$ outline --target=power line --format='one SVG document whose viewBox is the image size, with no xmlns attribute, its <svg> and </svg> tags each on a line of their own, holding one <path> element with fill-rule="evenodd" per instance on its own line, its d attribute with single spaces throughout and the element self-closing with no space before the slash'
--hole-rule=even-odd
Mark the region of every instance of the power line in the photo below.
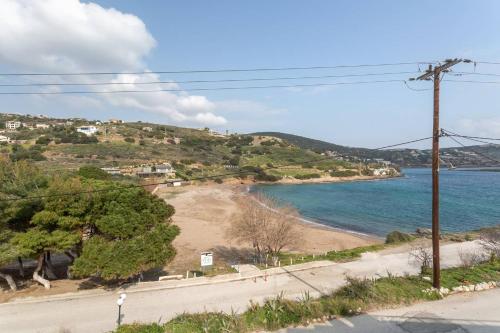
<svg viewBox="0 0 500 333">
<path fill-rule="evenodd" d="M 412 143 L 420 142 L 426 140 L 432 139 L 432 137 L 426 137 L 424 138 L 418 139 L 405 142 L 393 145 L 386 146 L 377 148 L 374 148 L 374 150 L 380 150 L 384 149 L 389 148 L 400 146 Z"/>
<path fill-rule="evenodd" d="M 444 132 L 451 134 L 450 136 L 460 137 L 463 138 L 482 143 L 489 144 L 493 144 L 493 143 L 485 141 L 481 141 L 484 140 L 489 140 L 496 141 L 500 141 L 500 139 L 498 138 L 481 137 L 475 136 L 471 136 L 461 135 L 448 130 L 445 130 L 443 129 Z"/>
<path fill-rule="evenodd" d="M 134 75 L 157 74 L 180 74 L 203 73 L 216 73 L 239 72 L 254 72 L 277 71 L 315 70 L 335 69 L 344 68 L 382 67 L 409 65 L 433 64 L 437 61 L 418 61 L 416 62 L 381 63 L 375 64 L 365 64 L 345 65 L 323 66 L 291 67 L 278 67 L 256 68 L 243 68 L 221 69 L 182 70 L 160 71 L 111 72 L 82 72 L 60 73 L 0 73 L 0 76 L 69 76 L 92 75 L 114 75 L 125 74 Z"/>
<path fill-rule="evenodd" d="M 287 88 L 312 87 L 346 85 L 368 84 L 402 82 L 405 80 L 397 79 L 392 80 L 383 80 L 361 81 L 346 82 L 324 83 L 305 84 L 285 85 L 252 86 L 236 87 L 225 87 L 203 88 L 173 89 L 136 90 L 120 90 L 98 91 L 67 91 L 35 92 L 0 92 L 0 95 L 53 95 L 76 94 L 104 94 L 127 93 L 147 93 L 170 92 L 209 91 L 238 90 L 266 89 L 275 88 Z"/>
<path fill-rule="evenodd" d="M 500 76 L 500 74 L 496 73 L 490 73 L 472 72 L 450 72 L 447 74 L 454 76 L 470 75 L 481 76 L 491 76 L 496 77 Z"/>
<path fill-rule="evenodd" d="M 445 82 L 465 83 L 471 83 L 488 84 L 500 84 L 500 81 L 488 81 L 470 80 L 454 80 L 446 79 Z"/>
<path fill-rule="evenodd" d="M 406 87 L 411 90 L 420 92 L 423 91 L 428 91 L 433 89 L 431 88 L 421 88 L 423 89 L 418 88 L 414 88 L 409 85 L 405 79 L 404 81 L 403 81 Z"/>
<path fill-rule="evenodd" d="M 449 135 L 444 135 L 449 138 L 461 146 L 468 149 L 476 154 L 485 158 L 489 160 L 500 164 L 500 161 L 493 158 L 489 156 L 479 152 L 476 150 L 470 147 L 465 145 L 454 137 Z"/>
<path fill-rule="evenodd" d="M 197 80 L 175 81 L 176 80 L 162 81 L 132 82 L 103 82 L 57 83 L 17 83 L 0 84 L 0 87 L 32 87 L 55 86 L 94 86 L 117 85 L 140 85 L 163 84 L 179 84 L 202 83 L 212 83 L 235 82 L 269 81 L 288 80 L 313 79 L 336 78 L 356 77 L 377 76 L 408 74 L 413 74 L 416 72 L 410 71 L 405 71 L 403 72 L 394 72 L 372 73 L 351 74 L 339 75 L 306 76 L 284 77 L 253 78 L 243 79 L 229 79 L 207 80 Z"/>
<path fill-rule="evenodd" d="M 19 198 L 14 198 L 0 199 L 0 202 L 7 202 L 25 200 L 31 200 L 58 197 L 71 196 L 83 194 L 90 194 L 94 193 L 112 191 L 129 188 L 134 188 L 172 184 L 173 180 L 166 180 L 168 181 L 148 184 L 130 184 L 127 186 L 120 186 L 113 188 L 106 188 L 94 190 L 74 192 L 70 192 L 35 196 L 31 196 Z M 253 167 L 249 165 L 241 167 L 239 171 L 228 173 L 220 174 L 209 176 L 204 176 L 188 179 L 188 181 L 206 180 L 218 178 L 222 178 L 231 176 L 255 174 L 257 172 L 253 170 L 241 170 L 247 167 Z M 261 168 L 263 171 L 282 168 L 299 164 L 305 164 L 315 162 L 319 162 L 327 160 L 332 160 L 332 157 L 328 156 L 329 157 L 324 157 L 301 161 L 293 162 L 276 166 Z M 393 147 L 400 146 L 429 139 L 430 137 L 403 142 L 400 143 L 371 149 L 372 150 L 380 150 Z"/>
</svg>

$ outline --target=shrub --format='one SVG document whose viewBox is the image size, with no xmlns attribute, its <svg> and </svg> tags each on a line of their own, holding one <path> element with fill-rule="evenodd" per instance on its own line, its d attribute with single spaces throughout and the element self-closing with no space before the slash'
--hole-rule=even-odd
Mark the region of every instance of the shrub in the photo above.
<svg viewBox="0 0 500 333">
<path fill-rule="evenodd" d="M 341 170 L 337 171 L 332 171 L 330 174 L 330 176 L 335 177 L 350 177 L 357 176 L 358 174 L 358 172 L 354 170 L 344 170 L 340 171 Z"/>
<path fill-rule="evenodd" d="M 283 177 L 274 175 L 268 174 L 266 174 L 266 173 L 262 171 L 255 176 L 255 180 L 260 181 L 275 182 L 281 180 L 282 178 Z"/>
<path fill-rule="evenodd" d="M 294 178 L 302 180 L 306 179 L 310 179 L 319 178 L 321 177 L 321 175 L 316 173 L 313 173 L 309 174 L 295 175 Z"/>
<path fill-rule="evenodd" d="M 224 181 L 220 178 L 216 178 L 215 180 L 214 178 L 214 182 L 218 184 L 222 184 L 223 182 Z"/>
<path fill-rule="evenodd" d="M 41 136 L 37 139 L 35 143 L 38 144 L 42 145 L 46 145 L 50 143 L 53 140 L 49 137 L 44 135 L 42 136 Z"/>
<path fill-rule="evenodd" d="M 131 137 L 127 137 L 123 139 L 125 140 L 123 141 L 130 143 L 135 143 L 135 139 Z"/>
<path fill-rule="evenodd" d="M 110 177 L 112 176 L 105 171 L 95 166 L 87 165 L 79 168 L 78 173 L 78 175 L 84 178 L 90 179 L 94 179 L 105 180 L 112 178 Z"/>
<path fill-rule="evenodd" d="M 386 240 L 385 243 L 387 244 L 396 243 L 407 242 L 411 241 L 415 238 L 409 234 L 405 233 L 396 230 L 391 232 L 386 236 Z"/>
</svg>

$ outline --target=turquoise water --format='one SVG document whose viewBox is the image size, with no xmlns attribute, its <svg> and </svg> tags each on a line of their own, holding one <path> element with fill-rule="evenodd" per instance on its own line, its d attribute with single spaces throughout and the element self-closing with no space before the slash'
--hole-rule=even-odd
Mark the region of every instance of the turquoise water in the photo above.
<svg viewBox="0 0 500 333">
<path fill-rule="evenodd" d="M 305 218 L 330 226 L 360 232 L 382 236 L 393 230 L 413 232 L 418 227 L 431 228 L 431 169 L 404 169 L 404 177 L 386 180 L 366 181 L 342 183 L 286 185 L 258 185 L 253 187 L 251 191 L 261 191 L 283 202 L 289 203 L 296 207 Z M 500 224 L 500 172 L 456 171 L 441 170 L 441 207 L 440 218 L 442 231 L 449 232 L 473 230 L 485 226 Z"/>
</svg>

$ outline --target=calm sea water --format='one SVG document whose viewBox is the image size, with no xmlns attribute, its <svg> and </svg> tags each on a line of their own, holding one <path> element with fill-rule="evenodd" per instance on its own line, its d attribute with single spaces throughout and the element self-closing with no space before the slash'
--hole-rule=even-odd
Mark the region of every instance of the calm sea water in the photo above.
<svg viewBox="0 0 500 333">
<path fill-rule="evenodd" d="M 404 169 L 404 177 L 386 180 L 340 183 L 287 185 L 258 185 L 253 187 L 251 191 L 260 191 L 277 199 L 295 206 L 305 218 L 330 226 L 355 231 L 382 236 L 393 230 L 413 232 L 418 227 L 431 228 L 431 169 Z M 442 231 L 448 232 L 473 230 L 485 226 L 500 224 L 500 172 L 487 172 L 454 170 L 456 171 L 441 170 L 441 210 L 440 215 Z"/>
</svg>

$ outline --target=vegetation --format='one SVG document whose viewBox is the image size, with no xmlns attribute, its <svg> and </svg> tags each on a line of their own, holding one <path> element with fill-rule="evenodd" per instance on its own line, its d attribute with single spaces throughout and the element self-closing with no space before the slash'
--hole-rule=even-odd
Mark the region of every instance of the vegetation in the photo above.
<svg viewBox="0 0 500 333">
<path fill-rule="evenodd" d="M 316 173 L 312 173 L 310 174 L 303 174 L 295 175 L 294 178 L 302 180 L 309 179 L 321 178 L 321 175 Z"/>
<path fill-rule="evenodd" d="M 330 176 L 335 177 L 351 177 L 359 175 L 359 172 L 354 170 L 335 170 L 331 172 L 330 171 Z"/>
<path fill-rule="evenodd" d="M 386 240 L 385 243 L 388 244 L 398 243 L 411 241 L 416 238 L 410 234 L 404 233 L 396 230 L 391 232 L 386 236 Z"/>
<path fill-rule="evenodd" d="M 85 165 L 81 167 L 80 167 L 78 171 L 78 175 L 84 178 L 91 179 L 107 180 L 111 179 L 111 175 L 109 174 L 105 171 L 95 166 L 89 165 Z"/>
<path fill-rule="evenodd" d="M 100 278 L 104 281 L 126 279 L 154 267 L 162 266 L 174 257 L 175 253 L 171 243 L 179 232 L 178 227 L 171 225 L 170 218 L 174 213 L 174 208 L 141 188 L 106 180 L 94 179 L 103 177 L 91 166 L 79 171 L 88 178 L 69 176 L 57 176 L 49 177 L 40 170 L 24 161 L 14 163 L 0 158 L 0 198 L 11 199 L 1 202 L 0 226 L 2 233 L 0 240 L 0 248 L 4 249 L 0 257 L 0 267 L 18 258 L 31 258 L 37 260 L 37 266 L 33 274 L 33 279 L 50 289 L 50 283 L 44 276 L 53 279 L 58 278 L 51 263 L 51 253 L 65 253 L 72 262 L 69 273 L 73 276 L 84 277 L 92 276 Z"/>
<path fill-rule="evenodd" d="M 276 201 L 262 195 L 260 195 L 254 200 L 246 200 L 242 202 L 242 214 L 237 215 L 231 226 L 228 233 L 231 238 L 243 243 L 249 243 L 253 245 L 255 261 L 258 263 L 266 263 L 270 258 L 275 266 L 283 249 L 297 244 L 300 240 L 300 235 L 297 231 L 294 219 L 298 219 L 298 214 L 296 210 L 290 207 L 279 205 Z"/>
<path fill-rule="evenodd" d="M 381 307 L 390 307 L 402 304 L 409 304 L 420 301 L 430 301 L 439 299 L 443 296 L 436 292 L 424 292 L 431 287 L 431 283 L 418 276 L 403 276 L 397 277 L 390 275 L 376 280 L 348 278 L 345 286 L 325 296 L 315 299 L 305 292 L 298 300 L 286 299 L 283 294 L 267 300 L 262 305 L 251 303 L 246 311 L 240 314 L 232 313 L 231 314 L 208 312 L 196 314 L 185 314 L 178 316 L 163 325 L 153 324 L 140 324 L 124 325 L 117 329 L 115 333 L 173 333 L 238 332 L 269 331 L 296 325 L 305 325 L 316 319 L 324 320 L 333 316 L 350 316 Z M 469 269 L 458 268 L 446 269 L 442 271 L 442 284 L 449 289 L 466 283 L 475 283 L 500 279 L 500 261 L 495 261 L 484 263 Z"/>
</svg>

